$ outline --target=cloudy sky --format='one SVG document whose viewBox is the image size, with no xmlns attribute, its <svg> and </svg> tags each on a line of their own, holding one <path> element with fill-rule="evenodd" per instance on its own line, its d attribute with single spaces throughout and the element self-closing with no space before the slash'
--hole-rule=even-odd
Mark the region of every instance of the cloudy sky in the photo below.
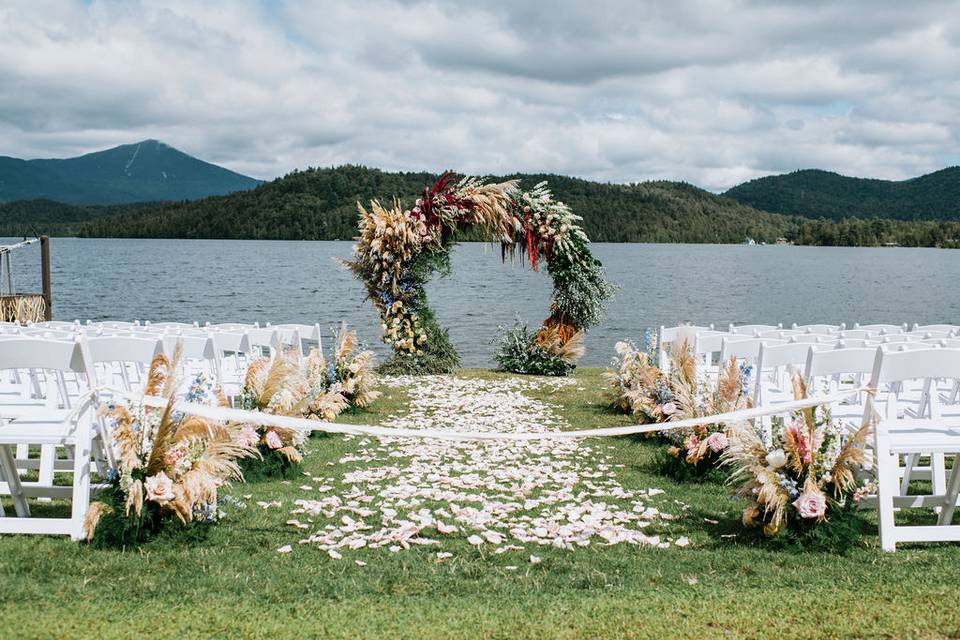
<svg viewBox="0 0 960 640">
<path fill-rule="evenodd" d="M 426 2 L 399 0 L 364 2 L 194 0 L 0 0 L 0 154 L 27 158 L 68 156 L 154 137 L 194 155 L 259 178 L 272 178 L 295 168 L 352 163 L 402 170 L 454 169 L 472 173 L 550 171 L 615 182 L 680 178 L 716 191 L 761 175 L 817 166 L 851 175 L 903 179 L 960 162 L 960 4 L 954 1 L 791 2 L 720 0 L 526 2 L 522 0 Z"/>
</svg>

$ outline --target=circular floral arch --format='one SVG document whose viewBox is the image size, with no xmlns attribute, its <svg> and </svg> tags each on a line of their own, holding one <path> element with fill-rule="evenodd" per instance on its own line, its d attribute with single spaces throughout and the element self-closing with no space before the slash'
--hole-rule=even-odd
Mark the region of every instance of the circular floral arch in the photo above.
<svg viewBox="0 0 960 640">
<path fill-rule="evenodd" d="M 448 373 L 459 365 L 459 357 L 445 330 L 439 326 L 427 301 L 425 285 L 434 272 L 450 273 L 450 251 L 458 232 L 477 228 L 485 238 L 501 243 L 502 258 L 517 253 L 527 257 L 534 271 L 544 261 L 554 284 L 550 315 L 536 332 L 516 331 L 507 339 L 521 340 L 520 349 L 535 358 L 558 358 L 571 364 L 583 354 L 582 339 L 584 331 L 601 320 L 605 300 L 613 293 L 600 263 L 588 249 L 589 240 L 579 224 L 582 219 L 561 202 L 555 200 L 544 181 L 529 191 L 521 191 L 517 179 L 494 184 L 475 177 L 457 178 L 449 171 L 423 190 L 414 207 L 405 211 L 395 197 L 390 207 L 372 200 L 369 211 L 359 204 L 359 232 L 352 259 L 344 264 L 363 282 L 381 317 L 382 339 L 394 349 L 394 358 L 385 365 L 388 370 L 409 373 Z"/>
</svg>

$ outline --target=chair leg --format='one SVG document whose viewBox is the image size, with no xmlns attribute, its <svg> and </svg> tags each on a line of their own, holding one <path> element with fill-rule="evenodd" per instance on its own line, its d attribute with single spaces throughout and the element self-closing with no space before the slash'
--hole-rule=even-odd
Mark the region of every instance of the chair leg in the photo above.
<svg viewBox="0 0 960 640">
<path fill-rule="evenodd" d="M 944 503 L 938 518 L 938 525 L 950 525 L 952 521 L 954 512 L 956 507 L 958 492 L 960 492 L 960 470 L 955 460 L 944 494 Z"/>
<path fill-rule="evenodd" d="M 3 476 L 5 476 L 17 516 L 24 518 L 30 516 L 29 506 L 24 495 L 18 472 L 12 455 L 9 446 L 4 445 L 0 445 L 0 470 Z"/>
<path fill-rule="evenodd" d="M 933 488 L 932 495 L 943 495 L 946 489 L 946 481 L 945 454 L 941 452 L 939 453 L 932 453 L 930 457 L 931 479 Z"/>
<path fill-rule="evenodd" d="M 905 456 L 904 471 L 899 494 L 904 496 L 909 495 L 909 484 L 912 478 L 912 472 L 918 461 L 920 455 L 911 453 Z"/>
<path fill-rule="evenodd" d="M 890 452 L 884 443 L 878 442 L 876 454 L 877 458 L 879 535 L 881 547 L 884 551 L 896 551 L 896 538 L 894 514 L 894 497 L 897 491 L 899 456 Z"/>
<path fill-rule="evenodd" d="M 71 510 L 71 516 L 73 532 L 70 537 L 74 540 L 83 540 L 86 536 L 84 529 L 84 520 L 89 507 L 91 482 L 90 466 L 91 452 L 91 432 L 89 424 L 80 424 L 77 429 L 77 439 L 74 458 L 73 491 Z"/>
</svg>

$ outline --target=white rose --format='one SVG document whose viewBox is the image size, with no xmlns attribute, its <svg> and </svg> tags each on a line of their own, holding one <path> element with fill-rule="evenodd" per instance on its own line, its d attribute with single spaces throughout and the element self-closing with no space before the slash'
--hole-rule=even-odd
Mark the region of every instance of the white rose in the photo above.
<svg viewBox="0 0 960 640">
<path fill-rule="evenodd" d="M 778 469 L 782 467 L 786 464 L 786 453 L 781 449 L 777 449 L 770 452 L 766 457 L 767 464 L 773 469 Z"/>
</svg>

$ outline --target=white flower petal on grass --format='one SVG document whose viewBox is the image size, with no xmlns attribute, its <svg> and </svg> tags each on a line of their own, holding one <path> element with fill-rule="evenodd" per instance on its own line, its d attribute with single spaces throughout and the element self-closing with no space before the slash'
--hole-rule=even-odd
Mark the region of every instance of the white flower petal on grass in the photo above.
<svg viewBox="0 0 960 640">
<path fill-rule="evenodd" d="M 449 552 L 437 552 L 436 556 L 438 560 L 441 560 L 449 558 L 453 556 L 453 554 Z"/>
<path fill-rule="evenodd" d="M 468 543 L 475 546 L 481 546 L 484 542 L 483 538 L 477 535 L 472 535 L 467 538 Z"/>
<path fill-rule="evenodd" d="M 359 560 L 355 560 L 355 564 L 360 567 L 367 566 L 367 563 L 364 561 Z"/>
<path fill-rule="evenodd" d="M 689 540 L 688 538 L 684 536 L 677 539 L 674 543 L 675 546 L 681 547 L 685 547 L 689 545 Z"/>
<path fill-rule="evenodd" d="M 344 556 L 334 549 L 329 549 L 328 552 L 329 557 L 335 560 L 343 559 L 341 558 Z"/>
<path fill-rule="evenodd" d="M 532 564 L 538 564 L 540 563 L 542 559 L 538 556 L 530 554 L 529 561 Z"/>
<path fill-rule="evenodd" d="M 292 546 L 290 545 L 285 545 L 277 549 L 277 552 L 282 554 L 286 554 L 292 552 Z"/>
</svg>

